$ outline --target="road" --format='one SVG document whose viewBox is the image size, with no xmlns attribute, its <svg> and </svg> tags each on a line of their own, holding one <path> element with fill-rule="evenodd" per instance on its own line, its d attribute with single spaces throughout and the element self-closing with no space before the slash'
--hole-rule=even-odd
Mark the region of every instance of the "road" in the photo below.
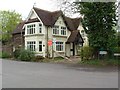
<svg viewBox="0 0 120 90">
<path fill-rule="evenodd" d="M 93 70 L 93 68 L 77 67 L 69 65 L 61 64 L 40 63 L 24 62 L 13 61 L 7 60 L 2 60 L 2 71 L 3 69 L 2 76 L 3 80 L 2 85 L 3 88 L 118 88 L 118 73 L 117 69 L 98 69 L 98 70 L 94 68 Z"/>
</svg>

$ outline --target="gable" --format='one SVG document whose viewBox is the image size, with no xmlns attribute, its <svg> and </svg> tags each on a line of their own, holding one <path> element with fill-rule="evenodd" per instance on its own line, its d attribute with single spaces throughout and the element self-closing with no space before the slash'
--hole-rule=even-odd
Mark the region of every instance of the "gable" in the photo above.
<svg viewBox="0 0 120 90">
<path fill-rule="evenodd" d="M 33 10 L 29 18 L 30 19 L 32 19 L 37 18 L 36 14 L 34 12 Z"/>
<path fill-rule="evenodd" d="M 62 17 L 63 16 L 60 16 L 55 23 L 55 25 L 63 26 L 66 27 L 66 25 Z"/>
</svg>

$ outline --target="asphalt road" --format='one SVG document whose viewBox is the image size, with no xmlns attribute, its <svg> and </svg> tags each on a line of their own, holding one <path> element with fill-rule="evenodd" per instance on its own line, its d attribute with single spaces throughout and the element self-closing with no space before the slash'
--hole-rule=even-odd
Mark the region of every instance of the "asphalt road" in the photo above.
<svg viewBox="0 0 120 90">
<path fill-rule="evenodd" d="M 3 60 L 2 63 L 2 71 L 3 69 L 2 76 L 2 87 L 5 88 L 118 88 L 118 73 L 117 69 L 100 69 L 80 67 L 74 67 L 70 65 L 59 64 L 41 63 L 22 62 L 20 62 L 7 60 Z"/>
</svg>

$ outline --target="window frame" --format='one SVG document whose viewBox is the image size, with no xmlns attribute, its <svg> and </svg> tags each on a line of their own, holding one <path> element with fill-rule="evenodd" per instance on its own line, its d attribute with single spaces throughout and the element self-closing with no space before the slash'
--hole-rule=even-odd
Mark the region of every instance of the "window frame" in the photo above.
<svg viewBox="0 0 120 90">
<path fill-rule="evenodd" d="M 66 36 L 67 34 L 67 28 L 65 26 L 61 26 L 61 35 Z"/>
<path fill-rule="evenodd" d="M 55 50 L 58 52 L 64 52 L 64 47 L 65 49 L 64 45 L 64 42 L 62 41 L 56 41 L 55 46 Z M 58 47 L 61 46 L 63 47 Z"/>
<path fill-rule="evenodd" d="M 40 41 L 38 42 L 39 44 L 39 50 L 37 51 L 42 52 L 43 50 L 43 45 L 42 41 Z M 41 45 L 41 50 L 40 51 L 40 47 Z M 41 42 L 41 44 L 40 43 Z"/>
<path fill-rule="evenodd" d="M 55 25 L 54 27 L 53 25 L 52 31 L 53 35 L 59 35 L 60 34 L 59 31 L 59 25 Z M 55 31 L 54 32 L 54 30 L 55 30 Z"/>
<path fill-rule="evenodd" d="M 32 35 L 36 33 L 36 24 L 34 23 L 30 23 L 32 24 L 27 24 L 26 29 L 26 34 L 28 35 Z"/>
<path fill-rule="evenodd" d="M 36 51 L 36 41 L 27 41 L 27 49 L 31 51 Z"/>
</svg>

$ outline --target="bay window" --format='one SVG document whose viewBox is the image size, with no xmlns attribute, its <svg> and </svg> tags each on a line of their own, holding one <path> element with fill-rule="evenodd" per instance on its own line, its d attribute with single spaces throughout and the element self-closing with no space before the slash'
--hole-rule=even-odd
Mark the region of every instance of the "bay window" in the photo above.
<svg viewBox="0 0 120 90">
<path fill-rule="evenodd" d="M 27 34 L 34 34 L 35 32 L 35 24 L 30 24 L 32 25 L 27 25 Z"/>
<path fill-rule="evenodd" d="M 39 33 L 42 33 L 42 24 L 39 24 Z"/>
</svg>

